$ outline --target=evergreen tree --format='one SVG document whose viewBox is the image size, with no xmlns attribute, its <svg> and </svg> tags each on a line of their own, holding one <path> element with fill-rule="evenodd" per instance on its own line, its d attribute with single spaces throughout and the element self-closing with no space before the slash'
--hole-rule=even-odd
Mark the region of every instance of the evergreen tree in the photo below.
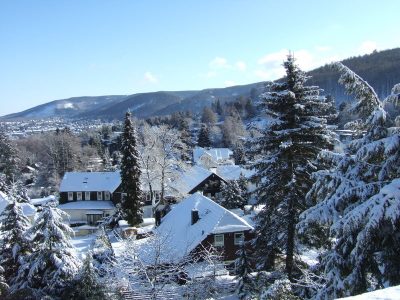
<svg viewBox="0 0 400 300">
<path fill-rule="evenodd" d="M 27 263 L 19 270 L 15 285 L 12 287 L 13 291 L 24 290 L 28 290 L 33 294 L 39 296 L 47 295 L 52 297 L 56 297 L 60 296 L 64 289 L 70 282 L 76 274 L 80 265 L 80 261 L 75 255 L 75 250 L 69 240 L 74 231 L 68 225 L 64 223 L 62 218 L 65 213 L 61 210 L 57 208 L 55 202 L 50 202 L 44 207 L 32 226 L 27 232 L 27 235 L 31 237 L 31 245 L 33 249 L 32 253 L 28 256 Z"/>
<path fill-rule="evenodd" d="M 4 270 L 2 266 L 0 266 L 0 298 L 5 298 L 8 292 L 8 289 L 9 287 L 6 282 L 3 274 L 4 272 Z"/>
<path fill-rule="evenodd" d="M 357 127 L 366 131 L 362 137 L 351 142 L 343 155 L 326 153 L 327 157 L 332 156 L 337 162 L 335 168 L 317 172 L 315 176 L 317 180 L 307 196 L 308 200 L 317 203 L 301 215 L 302 220 L 298 226 L 303 233 L 316 224 L 330 228 L 330 236 L 333 246 L 322 255 L 320 266 L 326 279 L 325 287 L 318 291 L 316 298 L 335 298 L 364 292 L 385 286 L 400 284 L 400 217 L 400 127 L 387 128 L 387 115 L 381 102 L 372 88 L 361 78 L 339 62 L 335 66 L 341 73 L 340 81 L 349 93 L 354 94 L 357 101 L 352 111 L 363 117 L 357 121 Z"/>
<path fill-rule="evenodd" d="M 262 104 L 266 114 L 272 118 L 267 128 L 261 131 L 261 136 L 251 139 L 249 152 L 250 156 L 256 158 L 251 167 L 257 171 L 251 178 L 252 182 L 258 185 L 255 191 L 257 203 L 265 205 L 257 217 L 255 245 L 257 260 L 261 268 L 273 268 L 276 254 L 285 253 L 285 270 L 289 279 L 293 280 L 295 247 L 296 236 L 295 229 L 299 214 L 304 210 L 306 204 L 304 198 L 312 183 L 310 176 L 311 171 L 316 167 L 313 162 L 321 150 L 331 145 L 330 131 L 326 127 L 326 113 L 328 106 L 324 98 L 319 95 L 320 90 L 314 86 L 305 86 L 305 81 L 309 78 L 297 67 L 293 56 L 289 55 L 287 61 L 283 63 L 286 70 L 286 77 L 284 83 L 272 83 L 269 91 L 262 95 Z"/>
<path fill-rule="evenodd" d="M 244 206 L 248 204 L 246 198 L 242 196 L 246 193 L 244 192 L 239 184 L 237 180 L 231 180 L 226 183 L 222 182 L 221 187 L 221 199 L 219 200 L 219 204 L 224 207 L 228 209 L 241 208 L 242 210 Z"/>
<path fill-rule="evenodd" d="M 122 144 L 121 151 L 122 155 L 121 164 L 121 185 L 122 189 L 126 195 L 122 201 L 122 206 L 127 220 L 132 226 L 140 224 L 143 220 L 142 216 L 143 194 L 141 188 L 141 172 L 139 160 L 139 154 L 137 148 L 137 138 L 135 129 L 131 119 L 131 113 L 127 111 L 125 118 L 124 130 L 122 138 Z"/>
<path fill-rule="evenodd" d="M 8 181 L 13 181 L 18 174 L 18 166 L 20 161 L 17 155 L 17 150 L 11 142 L 3 129 L 0 129 L 0 172 L 6 175 Z"/>
<path fill-rule="evenodd" d="M 100 281 L 97 274 L 92 262 L 92 254 L 89 250 L 84 260 L 83 265 L 79 272 L 72 282 L 65 290 L 62 295 L 62 299 L 87 300 L 99 300 L 108 299 L 106 289 Z"/>
<path fill-rule="evenodd" d="M 236 287 L 236 293 L 240 299 L 251 299 L 253 287 L 253 284 L 251 276 L 252 269 L 251 266 L 248 253 L 246 247 L 245 241 L 240 247 L 239 251 L 239 257 L 236 259 L 235 264 L 237 284 Z"/>
<path fill-rule="evenodd" d="M 182 153 L 182 155 L 181 159 L 186 162 L 190 162 L 192 159 L 192 151 L 193 145 L 188 121 L 184 118 L 183 117 L 180 121 L 179 127 L 181 140 L 182 141 L 183 149 L 181 149 Z"/>
<path fill-rule="evenodd" d="M 241 143 L 236 143 L 234 148 L 233 151 L 233 155 L 235 162 L 236 165 L 242 165 L 246 164 L 246 160 L 245 155 L 246 155 L 244 147 L 245 146 Z"/>
<path fill-rule="evenodd" d="M 113 264 L 115 259 L 115 255 L 109 238 L 105 230 L 104 226 L 101 226 L 99 230 L 95 241 L 94 241 L 92 253 L 93 259 L 93 263 L 97 273 L 101 276 L 105 275 L 109 267 Z"/>
<path fill-rule="evenodd" d="M 210 147 L 211 147 L 210 133 L 208 127 L 204 124 L 203 124 L 199 132 L 197 144 L 200 147 L 205 147 L 203 148 Z"/>
<path fill-rule="evenodd" d="M 1 237 L 0 255 L 1 265 L 5 268 L 4 273 L 5 278 L 8 284 L 12 285 L 20 267 L 25 264 L 30 248 L 31 248 L 25 234 L 30 226 L 29 220 L 23 213 L 22 208 L 19 202 L 18 194 L 12 189 L 8 196 L 9 200 L 9 204 L 5 208 L 0 216 L 1 221 L 0 225 Z"/>
</svg>

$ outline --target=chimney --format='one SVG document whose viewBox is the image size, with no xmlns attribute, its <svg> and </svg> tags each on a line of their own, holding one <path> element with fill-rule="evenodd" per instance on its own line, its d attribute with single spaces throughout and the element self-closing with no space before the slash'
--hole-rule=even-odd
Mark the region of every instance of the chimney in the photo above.
<svg viewBox="0 0 400 300">
<path fill-rule="evenodd" d="M 195 224 L 200 218 L 199 217 L 199 213 L 197 209 L 192 209 L 191 214 L 191 225 Z"/>
</svg>

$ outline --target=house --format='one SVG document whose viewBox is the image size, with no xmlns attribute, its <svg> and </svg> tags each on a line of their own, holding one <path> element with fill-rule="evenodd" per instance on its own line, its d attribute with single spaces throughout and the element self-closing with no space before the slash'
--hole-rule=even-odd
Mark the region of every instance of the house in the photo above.
<svg viewBox="0 0 400 300">
<path fill-rule="evenodd" d="M 195 193 L 174 206 L 171 210 L 164 218 L 160 226 L 155 229 L 154 233 L 159 235 L 161 239 L 166 239 L 166 243 L 172 247 L 165 254 L 164 261 L 176 262 L 183 258 L 190 253 L 196 254 L 204 247 L 208 247 L 212 245 L 222 253 L 224 262 L 229 262 L 235 260 L 237 251 L 244 241 L 250 241 L 253 237 L 252 232 L 254 228 L 245 220 L 219 205 L 209 198 L 199 193 Z"/>
<path fill-rule="evenodd" d="M 233 151 L 228 148 L 209 148 L 195 147 L 193 150 L 193 162 L 195 165 L 199 165 L 204 167 L 208 169 L 215 167 L 219 165 L 228 164 L 234 164 Z"/>
<path fill-rule="evenodd" d="M 170 186 L 172 193 L 180 197 L 185 197 L 189 194 L 193 194 L 197 192 L 202 192 L 205 196 L 212 197 L 217 197 L 221 190 L 221 182 L 225 182 L 227 181 L 217 174 L 202 167 L 197 165 L 195 165 L 182 173 L 180 177 L 174 182 Z"/>
<path fill-rule="evenodd" d="M 116 203 L 120 202 L 122 197 L 120 172 L 67 172 L 64 176 L 60 185 L 60 189 L 59 208 L 66 212 L 69 216 L 69 223 L 73 226 L 85 226 L 82 228 L 76 228 L 86 231 L 95 230 L 98 223 L 101 219 L 114 213 Z"/>
</svg>

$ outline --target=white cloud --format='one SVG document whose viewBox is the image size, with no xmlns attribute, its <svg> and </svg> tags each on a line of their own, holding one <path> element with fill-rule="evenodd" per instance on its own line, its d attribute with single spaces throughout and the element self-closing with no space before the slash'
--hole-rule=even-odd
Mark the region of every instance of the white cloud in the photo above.
<svg viewBox="0 0 400 300">
<path fill-rule="evenodd" d="M 209 67 L 215 69 L 231 68 L 231 67 L 228 63 L 227 59 L 222 57 L 216 57 L 209 63 Z"/>
<path fill-rule="evenodd" d="M 246 63 L 242 61 L 237 61 L 235 65 L 237 69 L 241 71 L 245 71 L 247 67 Z"/>
<path fill-rule="evenodd" d="M 372 41 L 364 41 L 360 46 L 359 48 L 360 54 L 369 54 L 371 53 L 378 48 L 376 42 Z"/>
<path fill-rule="evenodd" d="M 226 80 L 224 83 L 225 87 L 228 87 L 236 85 L 236 83 L 232 80 Z"/>
<path fill-rule="evenodd" d="M 158 83 L 158 81 L 157 77 L 153 75 L 150 71 L 148 71 L 144 73 L 144 81 L 148 83 Z"/>
</svg>

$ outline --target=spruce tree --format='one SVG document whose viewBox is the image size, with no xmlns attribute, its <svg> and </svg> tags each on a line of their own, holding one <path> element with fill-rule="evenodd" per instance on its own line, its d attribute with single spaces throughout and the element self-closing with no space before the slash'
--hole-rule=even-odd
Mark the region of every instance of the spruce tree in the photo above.
<svg viewBox="0 0 400 300">
<path fill-rule="evenodd" d="M 5 174 L 9 182 L 13 181 L 18 174 L 17 172 L 20 161 L 17 154 L 17 150 L 11 142 L 3 129 L 0 129 L 0 173 Z"/>
<path fill-rule="evenodd" d="M 388 127 L 388 116 L 374 90 L 361 78 L 339 62 L 334 67 L 341 72 L 340 82 L 344 84 L 347 91 L 355 96 L 356 102 L 351 111 L 362 117 L 354 123 L 364 132 L 359 139 L 352 141 L 345 149 L 344 154 L 326 153 L 327 158 L 336 161 L 336 167 L 315 173 L 316 181 L 306 198 L 317 204 L 303 213 L 298 227 L 301 232 L 305 232 L 316 225 L 328 227 L 332 246 L 322 255 L 320 267 L 326 280 L 325 286 L 318 293 L 315 298 L 336 298 L 360 293 L 390 285 L 400 284 L 400 209 L 400 127 Z"/>
<path fill-rule="evenodd" d="M 75 276 L 80 266 L 80 261 L 76 256 L 74 247 L 70 244 L 70 237 L 74 232 L 68 225 L 64 223 L 62 218 L 65 213 L 61 210 L 57 208 L 55 202 L 51 202 L 44 206 L 31 228 L 27 231 L 27 235 L 31 237 L 31 247 L 34 249 L 27 259 L 27 263 L 19 270 L 16 282 L 12 288 L 14 292 L 22 289 L 29 290 L 32 294 L 40 296 L 47 295 L 53 297 L 59 297 L 65 288 Z"/>
<path fill-rule="evenodd" d="M 125 217 L 129 224 L 133 226 L 142 223 L 143 219 L 142 215 L 143 195 L 141 188 L 141 172 L 139 160 L 139 154 L 137 148 L 137 137 L 135 129 L 131 119 L 131 114 L 128 110 L 125 117 L 124 129 L 122 137 L 122 144 L 121 151 L 122 155 L 121 164 L 121 185 L 123 192 L 127 194 L 122 201 L 122 207 L 124 211 Z"/>
<path fill-rule="evenodd" d="M 8 293 L 8 289 L 9 287 L 5 280 L 4 275 L 4 270 L 2 266 L 0 266 L 0 299 L 3 298 L 5 298 Z"/>
<path fill-rule="evenodd" d="M 252 292 L 253 288 L 253 282 L 251 276 L 252 270 L 248 252 L 246 248 L 246 244 L 244 241 L 240 247 L 238 251 L 239 257 L 236 259 L 235 264 L 237 284 L 236 287 L 236 293 L 240 299 L 251 299 Z"/>
<path fill-rule="evenodd" d="M 324 98 L 319 95 L 319 87 L 304 85 L 308 77 L 298 67 L 293 56 L 289 55 L 284 64 L 286 75 L 284 82 L 271 84 L 268 91 L 261 96 L 263 110 L 270 118 L 267 127 L 260 132 L 261 136 L 251 139 L 249 147 L 249 155 L 255 159 L 252 167 L 256 172 L 251 178 L 252 182 L 256 184 L 255 195 L 257 203 L 265 205 L 257 217 L 255 246 L 257 261 L 260 267 L 264 269 L 274 268 L 276 253 L 285 253 L 285 271 L 291 281 L 293 278 L 296 234 L 295 229 L 299 214 L 306 208 L 305 196 L 312 183 L 310 174 L 316 167 L 313 163 L 320 151 L 331 146 L 331 134 L 326 125 L 326 114 L 328 106 Z"/>
<path fill-rule="evenodd" d="M 89 250 L 83 262 L 83 265 L 79 272 L 74 279 L 67 288 L 63 291 L 62 299 L 87 300 L 103 300 L 108 298 L 105 287 L 103 285 L 100 281 L 95 268 L 93 265 L 92 254 Z"/>
<path fill-rule="evenodd" d="M 245 205 L 247 205 L 248 204 L 246 199 L 243 195 L 245 194 L 245 191 L 243 191 L 239 184 L 237 180 L 231 180 L 226 183 L 222 182 L 221 187 L 221 199 L 218 201 L 220 205 L 228 209 L 232 209 L 239 208 L 243 209 Z"/>
<path fill-rule="evenodd" d="M 209 130 L 207 126 L 208 125 L 203 124 L 199 132 L 198 137 L 197 145 L 200 147 L 206 147 L 204 148 L 211 147 L 211 143 Z"/>
<path fill-rule="evenodd" d="M 1 221 L 0 226 L 1 235 L 0 258 L 1 264 L 4 269 L 4 275 L 7 282 L 10 286 L 13 284 L 18 273 L 19 268 L 25 264 L 31 248 L 28 240 L 26 236 L 26 232 L 30 226 L 30 223 L 28 219 L 23 213 L 17 193 L 12 190 L 8 196 L 9 200 L 9 204 L 5 208 L 0 216 Z"/>
</svg>

